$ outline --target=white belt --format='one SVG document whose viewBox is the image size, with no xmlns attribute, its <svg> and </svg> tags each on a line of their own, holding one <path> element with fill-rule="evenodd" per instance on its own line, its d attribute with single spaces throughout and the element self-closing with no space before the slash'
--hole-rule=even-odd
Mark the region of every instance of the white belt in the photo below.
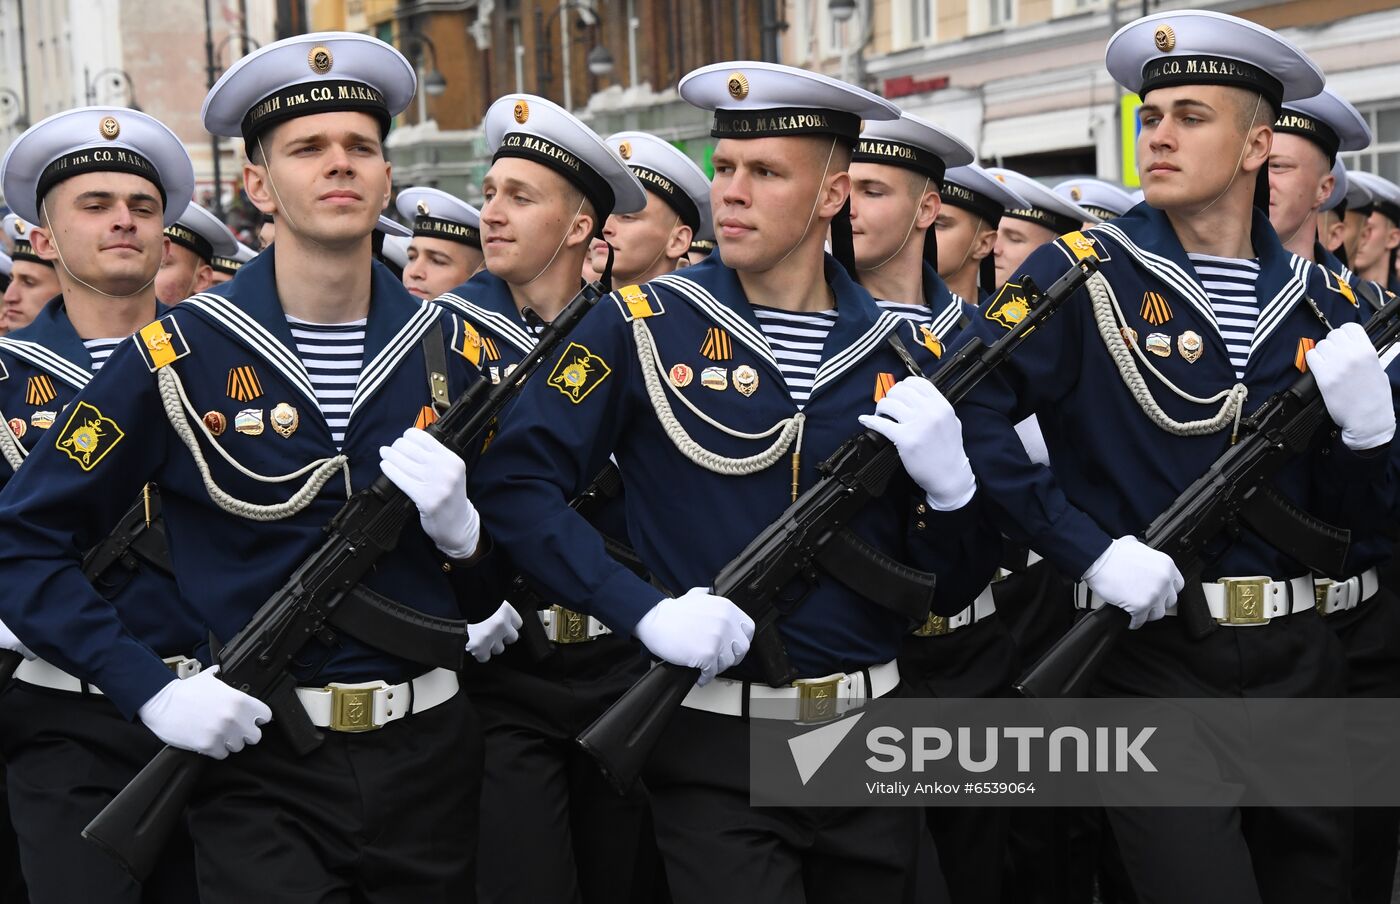
<svg viewBox="0 0 1400 904">
<path fill-rule="evenodd" d="M 1248 626 L 1267 624 L 1271 619 L 1314 608 L 1316 597 L 1312 576 L 1304 576 L 1279 582 L 1263 576 L 1223 578 L 1216 582 L 1206 582 L 1201 585 L 1210 613 L 1219 625 Z M 1075 584 L 1075 606 L 1080 609 L 1099 609 L 1106 603 L 1101 596 L 1090 591 L 1084 581 Z M 1166 615 L 1177 615 L 1177 606 L 1166 608 Z"/>
<path fill-rule="evenodd" d="M 993 579 L 993 583 L 1001 581 L 1015 574 L 1025 573 L 1033 566 L 1044 560 L 1043 557 L 1033 550 L 1027 550 L 1024 567 L 1019 567 L 1013 570 L 1002 567 L 998 567 L 994 573 Z"/>
<path fill-rule="evenodd" d="M 409 682 L 393 685 L 380 681 L 352 684 L 333 683 L 323 688 L 298 687 L 295 692 L 315 727 L 340 732 L 362 732 L 374 730 L 413 713 L 420 713 L 448 701 L 459 691 L 457 672 L 439 667 Z"/>
<path fill-rule="evenodd" d="M 715 678 L 706 685 L 693 687 L 682 702 L 685 707 L 724 715 L 739 716 L 747 712 L 752 716 L 802 722 L 820 722 L 830 720 L 864 704 L 867 700 L 880 697 L 893 691 L 900 683 L 897 661 L 890 662 L 852 673 L 837 673 L 819 678 L 799 679 L 790 687 L 772 688 L 765 684 Z M 747 689 L 749 707 L 745 705 L 744 695 Z M 773 701 L 780 701 L 788 705 L 779 707 Z M 865 685 L 868 672 L 870 687 Z"/>
<path fill-rule="evenodd" d="M 947 617 L 930 614 L 922 626 L 912 632 L 914 636 L 923 637 L 948 635 L 959 628 L 978 622 L 996 612 L 992 586 L 990 585 L 981 592 L 973 603 L 955 615 Z"/>
<path fill-rule="evenodd" d="M 555 643 L 566 644 L 588 641 L 612 633 L 611 629 L 594 617 L 570 610 L 556 604 L 546 609 L 539 610 L 539 616 L 548 638 Z"/>
<path fill-rule="evenodd" d="M 22 661 L 15 670 L 14 677 L 29 684 L 51 689 L 74 693 L 104 694 L 99 688 L 86 683 L 43 660 L 36 659 Z M 163 660 L 177 678 L 183 679 L 198 673 L 202 664 L 196 659 L 183 656 L 174 656 Z"/>
<path fill-rule="evenodd" d="M 1319 612 L 1324 615 L 1352 609 L 1375 595 L 1379 588 L 1378 572 L 1376 568 L 1372 568 L 1360 574 L 1343 581 L 1334 581 L 1323 578 L 1316 579 L 1316 599 Z"/>
</svg>

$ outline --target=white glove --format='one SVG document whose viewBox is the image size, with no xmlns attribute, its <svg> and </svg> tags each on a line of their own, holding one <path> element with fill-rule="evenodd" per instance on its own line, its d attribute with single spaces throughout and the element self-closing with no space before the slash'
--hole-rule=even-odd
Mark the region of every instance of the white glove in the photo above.
<svg viewBox="0 0 1400 904">
<path fill-rule="evenodd" d="M 1360 324 L 1348 323 L 1331 332 L 1306 354 L 1307 367 L 1313 373 L 1329 415 L 1341 431 L 1342 442 L 1350 449 L 1359 451 L 1374 448 L 1391 441 L 1396 429 L 1396 421 L 1390 386 L 1374 347 Z"/>
<path fill-rule="evenodd" d="M 927 379 L 911 375 L 900 381 L 876 405 L 876 414 L 859 416 L 860 423 L 890 440 L 896 447 L 905 470 L 926 494 L 929 505 L 937 511 L 952 511 L 967 505 L 975 495 L 977 483 L 962 444 L 961 425 L 952 407 Z"/>
<path fill-rule="evenodd" d="M 202 754 L 220 760 L 260 740 L 262 735 L 259 726 L 271 720 L 271 711 L 265 703 L 234 688 L 217 678 L 218 665 L 185 679 L 171 681 L 139 708 L 138 717 L 161 740 L 168 745 Z"/>
<path fill-rule="evenodd" d="M 747 653 L 755 628 L 753 620 L 727 599 L 713 595 L 703 588 L 692 588 L 680 597 L 662 599 L 637 622 L 634 634 L 653 654 L 668 662 L 701 670 L 700 685 L 706 684 L 716 675 L 730 668 Z"/>
<path fill-rule="evenodd" d="M 1130 629 L 1136 629 L 1146 622 L 1164 618 L 1166 608 L 1174 604 L 1185 583 L 1173 560 L 1166 554 L 1142 544 L 1132 534 L 1114 540 L 1103 554 L 1091 565 L 1082 578 L 1094 592 L 1111 604 L 1123 609 L 1131 616 Z"/>
<path fill-rule="evenodd" d="M 468 559 L 476 552 L 480 533 L 480 517 L 467 496 L 465 462 L 421 429 L 411 427 L 389 447 L 380 447 L 382 471 L 418 508 L 423 529 L 443 553 L 453 559 Z"/>
<path fill-rule="evenodd" d="M 485 663 L 493 656 L 502 653 L 507 645 L 516 641 L 523 623 L 520 615 L 510 603 L 504 601 L 496 612 L 479 623 L 469 624 L 466 650 L 479 662 Z"/>
<path fill-rule="evenodd" d="M 27 647 L 4 623 L 0 620 L 0 649 L 18 652 L 27 660 L 35 660 L 36 656 Z"/>
</svg>

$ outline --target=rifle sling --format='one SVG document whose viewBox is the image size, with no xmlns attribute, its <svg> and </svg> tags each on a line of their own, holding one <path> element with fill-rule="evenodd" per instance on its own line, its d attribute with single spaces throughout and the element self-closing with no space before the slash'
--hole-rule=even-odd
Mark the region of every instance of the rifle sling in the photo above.
<svg viewBox="0 0 1400 904">
<path fill-rule="evenodd" d="M 424 665 L 457 670 L 464 666 L 468 622 L 429 615 L 396 602 L 362 585 L 356 585 L 332 611 L 328 621 L 331 626 L 381 651 Z"/>
<path fill-rule="evenodd" d="M 872 547 L 848 528 L 843 528 L 835 533 L 822 547 L 816 558 L 817 564 L 827 573 L 849 589 L 866 599 L 905 618 L 912 624 L 922 623 L 927 617 L 934 597 L 936 576 L 904 565 Z"/>
</svg>

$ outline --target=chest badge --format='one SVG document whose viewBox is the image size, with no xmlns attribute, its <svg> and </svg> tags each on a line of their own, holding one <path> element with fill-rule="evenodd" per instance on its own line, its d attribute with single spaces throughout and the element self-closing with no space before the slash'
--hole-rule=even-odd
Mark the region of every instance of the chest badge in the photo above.
<svg viewBox="0 0 1400 904">
<path fill-rule="evenodd" d="M 873 401 L 878 402 L 884 398 L 896 383 L 896 379 L 893 373 L 882 372 L 877 374 L 873 396 Z"/>
<path fill-rule="evenodd" d="M 16 439 L 21 439 L 27 431 L 27 423 L 21 418 L 15 417 L 8 420 L 8 427 Z"/>
<path fill-rule="evenodd" d="M 1171 342 L 1170 337 L 1163 333 L 1152 333 L 1147 336 L 1145 346 L 1147 351 L 1159 357 L 1169 357 L 1171 353 Z"/>
<path fill-rule="evenodd" d="M 703 356 L 714 361 L 726 361 L 732 357 L 732 343 L 729 335 L 724 329 L 713 327 L 708 330 L 700 351 Z"/>
<path fill-rule="evenodd" d="M 687 365 L 682 363 L 678 363 L 671 368 L 669 372 L 669 378 L 673 386 L 677 388 L 683 388 L 687 386 L 692 382 L 694 374 L 693 369 Z"/>
<path fill-rule="evenodd" d="M 37 429 L 48 429 L 52 427 L 55 421 L 57 412 L 50 410 L 40 410 L 33 413 L 30 419 L 30 425 Z"/>
<path fill-rule="evenodd" d="M 1145 292 L 1143 298 L 1140 313 L 1143 319 L 1153 326 L 1160 326 L 1172 318 L 1172 311 L 1167 301 L 1160 293 L 1152 292 Z"/>
<path fill-rule="evenodd" d="M 33 406 L 38 406 L 46 404 L 56 398 L 56 392 L 51 379 L 46 375 L 39 375 L 28 378 L 26 392 L 26 404 Z"/>
<path fill-rule="evenodd" d="M 221 436 L 225 431 L 227 427 L 227 419 L 225 415 L 220 412 L 211 410 L 202 416 L 202 420 L 211 435 L 215 437 Z"/>
<path fill-rule="evenodd" d="M 274 407 L 270 413 L 269 420 L 274 431 L 284 438 L 289 438 L 295 433 L 299 426 L 299 414 L 293 406 L 284 402 Z"/>
<path fill-rule="evenodd" d="M 1316 346 L 1316 340 L 1304 337 L 1299 339 L 1294 362 L 1295 368 L 1302 373 L 1306 373 L 1308 369 L 1306 358 L 1306 354 Z"/>
<path fill-rule="evenodd" d="M 701 376 L 701 384 L 707 388 L 718 391 L 728 389 L 728 378 L 727 369 L 721 367 L 713 366 L 703 369 Z"/>
<path fill-rule="evenodd" d="M 254 369 L 250 366 L 245 365 L 229 369 L 226 393 L 228 397 L 240 402 L 249 402 L 261 396 L 262 392 L 259 380 Z"/>
<path fill-rule="evenodd" d="M 759 383 L 759 375 L 754 367 L 747 365 L 742 365 L 734 370 L 733 377 L 735 388 L 746 397 L 752 396 L 757 390 Z"/>
<path fill-rule="evenodd" d="M 1130 346 L 1136 346 L 1138 342 L 1139 336 L 1138 332 L 1134 328 L 1123 326 L 1120 331 L 1126 344 Z"/>
<path fill-rule="evenodd" d="M 1195 363 L 1201 356 L 1203 349 L 1203 343 L 1200 335 L 1193 331 L 1186 331 L 1177 338 L 1177 348 L 1182 357 L 1189 363 Z"/>
<path fill-rule="evenodd" d="M 234 423 L 235 431 L 241 434 L 252 436 L 258 436 L 264 432 L 263 409 L 244 409 L 235 414 Z"/>
</svg>

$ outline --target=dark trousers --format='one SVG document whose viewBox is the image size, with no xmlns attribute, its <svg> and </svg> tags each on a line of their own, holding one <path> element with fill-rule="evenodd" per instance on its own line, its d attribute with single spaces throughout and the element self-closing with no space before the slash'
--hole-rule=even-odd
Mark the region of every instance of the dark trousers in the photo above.
<svg viewBox="0 0 1400 904">
<path fill-rule="evenodd" d="M 1108 817 L 1134 891 L 1143 904 L 1184 901 L 1228 904 L 1329 904 L 1349 901 L 1351 814 L 1347 809 L 1258 807 L 1254 808 L 1108 808 Z M 1125 636 L 1101 674 L 1096 693 L 1105 696 L 1200 697 L 1340 697 L 1345 691 L 1346 670 L 1340 643 L 1315 611 L 1307 610 L 1259 627 L 1220 627 L 1201 640 L 1192 640 L 1176 618 L 1161 619 Z"/>
<path fill-rule="evenodd" d="M 1400 697 L 1400 599 L 1390 587 L 1383 584 L 1375 595 L 1354 609 L 1325 617 L 1326 624 L 1334 630 L 1344 647 L 1348 669 L 1347 694 L 1353 697 Z M 1390 904 L 1397 865 L 1397 846 L 1400 842 L 1400 809 L 1387 807 L 1357 807 L 1353 813 L 1352 904 Z"/>
<path fill-rule="evenodd" d="M 81 837 L 81 831 L 163 746 L 143 725 L 126 720 L 105 697 L 44 689 L 16 680 L 0 699 L 0 743 L 5 758 L 10 815 L 19 841 L 20 859 L 30 899 L 35 904 L 189 904 L 198 900 L 189 833 L 177 832 L 156 869 L 143 885 L 136 883 L 107 855 Z"/>
<path fill-rule="evenodd" d="M 3 763 L 0 763 L 0 904 L 27 904 L 28 899 L 20 864 L 18 842 L 9 814 L 8 796 L 5 790 L 5 777 Z"/>
<path fill-rule="evenodd" d="M 460 692 L 449 701 L 373 731 L 355 734 L 325 732 L 322 746 L 304 758 L 295 756 L 273 723 L 260 743 L 211 766 L 189 813 L 203 904 L 457 904 L 474 901 L 474 866 L 482 753 L 479 723 L 466 694 Z"/>
<path fill-rule="evenodd" d="M 904 638 L 899 658 L 902 697 L 988 698 L 1008 696 L 1017 673 L 1018 657 L 1006 623 L 996 614 L 944 636 Z M 943 878 L 951 904 L 999 904 L 1004 860 L 1009 830 L 1010 809 L 995 807 L 926 807 L 926 822 L 937 852 Z M 919 902 L 937 900 L 938 891 L 920 887 L 916 897 Z M 920 869 L 921 884 L 928 871 Z"/>
<path fill-rule="evenodd" d="M 740 718 L 681 708 L 676 712 L 650 760 L 646 778 L 650 790 L 657 837 L 676 904 L 826 904 L 899 904 L 910 897 L 922 815 L 918 808 L 798 808 L 750 807 L 748 725 Z"/>
<path fill-rule="evenodd" d="M 558 646 L 548 659 L 532 664 L 518 647 L 484 665 L 471 665 L 465 673 L 482 720 L 485 742 L 485 775 L 482 793 L 478 888 L 482 904 L 525 902 L 621 904 L 651 900 L 659 869 L 648 820 L 646 794 L 640 787 L 625 797 L 613 791 L 592 759 L 577 746 L 574 738 L 643 674 L 648 666 L 637 643 L 607 636 L 588 642 Z"/>
</svg>

